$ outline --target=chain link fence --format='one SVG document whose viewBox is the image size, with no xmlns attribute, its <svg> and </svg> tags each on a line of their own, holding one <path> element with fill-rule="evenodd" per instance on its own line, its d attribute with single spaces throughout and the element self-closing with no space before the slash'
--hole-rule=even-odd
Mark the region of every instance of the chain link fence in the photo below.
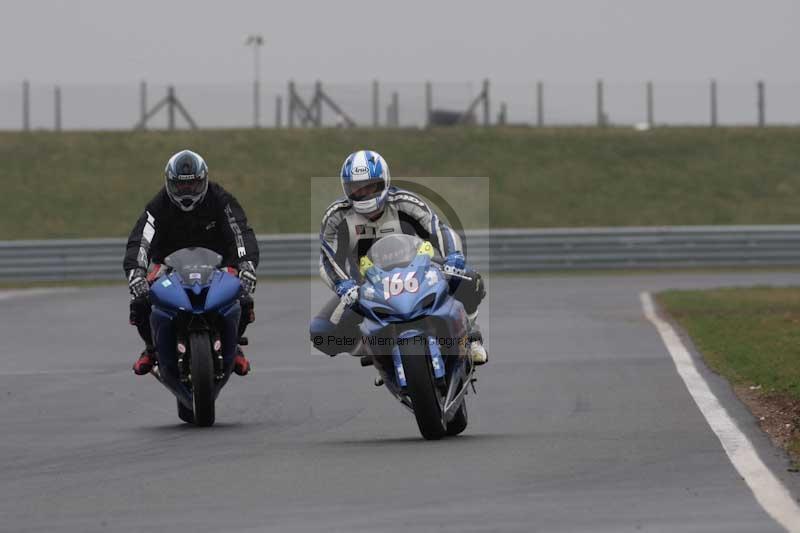
<svg viewBox="0 0 800 533">
<path fill-rule="evenodd" d="M 260 112 L 254 116 L 254 83 L 174 84 L 174 101 L 169 101 L 169 85 L 152 83 L 102 84 L 0 83 L 0 130 L 126 130 L 135 128 L 150 111 L 145 127 L 149 129 L 189 128 L 191 124 L 180 111 L 181 106 L 199 128 L 288 127 L 330 127 L 345 126 L 372 127 L 424 127 L 430 124 L 464 123 L 557 126 L 617 125 L 622 126 L 800 125 L 800 83 L 666 82 L 589 82 L 491 83 L 480 80 L 472 82 L 427 83 L 423 82 L 306 83 L 260 83 L 258 91 Z"/>
</svg>

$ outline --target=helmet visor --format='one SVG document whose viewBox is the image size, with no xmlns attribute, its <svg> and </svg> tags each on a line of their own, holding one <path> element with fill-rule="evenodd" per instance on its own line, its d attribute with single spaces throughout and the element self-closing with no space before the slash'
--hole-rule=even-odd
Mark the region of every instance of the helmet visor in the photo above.
<svg viewBox="0 0 800 533">
<path fill-rule="evenodd" d="M 177 198 L 190 197 L 194 197 L 200 195 L 205 191 L 206 183 L 206 179 L 193 176 L 185 176 L 181 175 L 173 177 L 168 180 L 167 185 L 172 196 Z"/>
<path fill-rule="evenodd" d="M 353 201 L 364 201 L 379 197 L 386 190 L 386 181 L 382 179 L 372 179 L 345 183 L 344 186 L 345 192 L 348 198 Z"/>
</svg>

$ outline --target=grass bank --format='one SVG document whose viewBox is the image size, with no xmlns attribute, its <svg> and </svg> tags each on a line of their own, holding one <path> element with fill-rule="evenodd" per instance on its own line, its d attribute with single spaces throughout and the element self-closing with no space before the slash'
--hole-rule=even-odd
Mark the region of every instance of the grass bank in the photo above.
<svg viewBox="0 0 800 533">
<path fill-rule="evenodd" d="M 366 146 L 380 151 L 388 159 L 394 176 L 487 176 L 491 178 L 490 217 L 493 227 L 552 227 L 711 224 L 800 223 L 800 128 L 737 129 L 664 128 L 642 133 L 626 129 L 567 128 L 551 129 L 514 128 L 488 129 L 475 128 L 422 130 L 223 130 L 192 132 L 66 132 L 0 133 L 0 179 L 4 188 L 0 200 L 0 239 L 125 236 L 145 202 L 161 184 L 163 165 L 171 153 L 188 146 L 205 155 L 213 178 L 240 197 L 258 233 L 316 231 L 309 210 L 309 177 L 335 175 L 346 153 Z"/>
<path fill-rule="evenodd" d="M 800 288 L 774 288 L 759 287 L 697 291 L 669 291 L 658 295 L 659 302 L 686 331 L 703 356 L 710 368 L 727 378 L 734 386 L 738 394 L 758 418 L 761 426 L 776 442 L 789 450 L 796 464 L 800 464 Z"/>
</svg>

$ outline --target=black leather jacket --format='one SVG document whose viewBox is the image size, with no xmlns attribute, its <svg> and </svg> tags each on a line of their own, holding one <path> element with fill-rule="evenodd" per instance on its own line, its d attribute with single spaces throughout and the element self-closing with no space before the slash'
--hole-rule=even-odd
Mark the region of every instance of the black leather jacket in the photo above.
<svg viewBox="0 0 800 533">
<path fill-rule="evenodd" d="M 171 202 L 164 188 L 150 201 L 130 233 L 122 267 L 129 278 L 132 269 L 141 268 L 146 270 L 151 262 L 161 263 L 166 256 L 179 249 L 189 247 L 204 247 L 215 251 L 223 257 L 223 265 L 237 266 L 241 261 L 251 261 L 256 268 L 259 260 L 259 251 L 255 234 L 248 224 L 244 211 L 236 199 L 218 184 L 209 181 L 207 193 L 202 202 L 192 211 L 184 212 Z"/>
</svg>

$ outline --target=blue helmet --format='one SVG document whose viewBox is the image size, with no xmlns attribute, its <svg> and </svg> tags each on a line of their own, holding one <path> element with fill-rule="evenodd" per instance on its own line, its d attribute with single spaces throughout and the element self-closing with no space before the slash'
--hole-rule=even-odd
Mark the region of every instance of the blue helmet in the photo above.
<svg viewBox="0 0 800 533">
<path fill-rule="evenodd" d="M 388 165 L 381 155 L 374 151 L 362 150 L 349 155 L 344 162 L 340 173 L 344 194 L 351 202 L 356 212 L 367 215 L 382 211 L 385 203 L 390 185 L 390 174 Z"/>
</svg>

